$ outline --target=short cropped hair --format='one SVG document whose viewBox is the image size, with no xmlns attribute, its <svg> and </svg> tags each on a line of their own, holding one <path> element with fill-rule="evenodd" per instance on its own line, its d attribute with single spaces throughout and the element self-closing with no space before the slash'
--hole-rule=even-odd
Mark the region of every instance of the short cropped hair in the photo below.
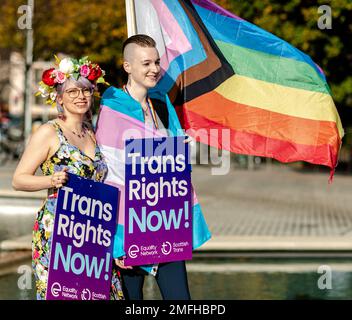
<svg viewBox="0 0 352 320">
<path fill-rule="evenodd" d="M 147 35 L 143 34 L 136 34 L 138 35 L 134 35 L 125 40 L 122 47 L 122 52 L 124 52 L 126 46 L 129 44 L 133 43 L 138 45 L 142 47 L 156 47 L 156 43 L 154 39 Z"/>
</svg>

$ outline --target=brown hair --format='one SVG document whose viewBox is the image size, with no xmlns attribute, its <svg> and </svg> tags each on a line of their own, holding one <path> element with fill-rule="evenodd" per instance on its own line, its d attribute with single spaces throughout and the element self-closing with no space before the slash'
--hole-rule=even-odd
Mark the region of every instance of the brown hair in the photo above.
<svg viewBox="0 0 352 320">
<path fill-rule="evenodd" d="M 143 34 L 136 34 L 138 35 L 134 35 L 125 40 L 122 47 L 122 52 L 124 52 L 125 47 L 129 44 L 133 43 L 138 45 L 142 47 L 156 47 L 156 43 L 154 39 L 147 35 Z"/>
</svg>

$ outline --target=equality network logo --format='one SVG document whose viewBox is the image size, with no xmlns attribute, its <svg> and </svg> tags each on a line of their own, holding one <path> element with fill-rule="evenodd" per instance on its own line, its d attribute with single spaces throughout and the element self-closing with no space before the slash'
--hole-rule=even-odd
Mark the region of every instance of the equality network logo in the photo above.
<svg viewBox="0 0 352 320">
<path fill-rule="evenodd" d="M 130 246 L 128 250 L 128 256 L 133 259 L 137 258 L 138 254 L 140 251 L 139 247 L 138 246 L 133 244 L 133 245 Z M 170 242 L 166 241 L 165 240 L 161 246 L 161 251 L 164 255 L 168 255 L 170 254 L 172 250 L 172 246 Z"/>
<path fill-rule="evenodd" d="M 54 282 L 51 287 L 51 293 L 55 298 L 59 297 L 60 293 L 62 292 L 62 288 L 60 284 L 61 283 L 55 282 Z"/>
<path fill-rule="evenodd" d="M 133 259 L 136 258 L 137 258 L 139 251 L 140 251 L 138 246 L 136 245 L 131 245 L 129 248 L 128 253 L 129 257 Z"/>
</svg>

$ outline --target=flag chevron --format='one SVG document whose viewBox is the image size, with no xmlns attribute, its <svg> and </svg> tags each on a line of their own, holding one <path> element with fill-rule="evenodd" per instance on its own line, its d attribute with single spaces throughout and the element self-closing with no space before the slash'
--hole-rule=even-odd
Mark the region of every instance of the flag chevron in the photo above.
<svg viewBox="0 0 352 320">
<path fill-rule="evenodd" d="M 156 40 L 161 59 L 163 75 L 157 86 L 152 92 L 156 97 L 167 93 L 177 112 L 182 126 L 203 142 L 238 153 L 271 157 L 283 162 L 302 161 L 329 166 L 333 171 L 336 165 L 344 131 L 323 71 L 309 56 L 280 38 L 229 12 L 210 0 L 146 0 L 135 1 L 137 28 L 137 32 L 148 34 Z M 225 145 L 219 136 L 215 142 L 212 129 L 228 130 L 230 135 L 230 143 Z"/>
</svg>

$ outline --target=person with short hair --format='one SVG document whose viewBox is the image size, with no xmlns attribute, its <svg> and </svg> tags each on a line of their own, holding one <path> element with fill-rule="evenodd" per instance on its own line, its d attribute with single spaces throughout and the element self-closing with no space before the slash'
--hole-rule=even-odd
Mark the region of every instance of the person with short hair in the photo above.
<svg viewBox="0 0 352 320">
<path fill-rule="evenodd" d="M 162 132 L 167 135 L 182 129 L 175 110 L 166 93 L 159 93 L 152 96 L 149 91 L 157 85 L 161 71 L 159 54 L 154 39 L 146 35 L 138 34 L 127 39 L 123 44 L 123 67 L 128 76 L 127 84 L 120 88 L 110 87 L 104 93 L 102 99 L 96 134 L 98 143 L 108 164 L 108 174 L 105 182 L 120 188 L 119 220 L 115 237 L 113 255 L 121 274 L 122 286 L 125 298 L 132 300 L 143 300 L 143 285 L 146 274 L 154 275 L 158 285 L 163 299 L 169 300 L 173 299 L 186 300 L 191 299 L 186 270 L 185 261 L 180 261 L 133 267 L 123 265 L 127 254 L 124 250 L 124 206 L 125 188 L 124 173 L 125 169 L 123 143 L 124 130 L 135 129 L 145 133 Z M 200 246 L 210 238 L 210 233 L 198 203 L 192 207 L 193 221 L 193 249 Z"/>
</svg>

